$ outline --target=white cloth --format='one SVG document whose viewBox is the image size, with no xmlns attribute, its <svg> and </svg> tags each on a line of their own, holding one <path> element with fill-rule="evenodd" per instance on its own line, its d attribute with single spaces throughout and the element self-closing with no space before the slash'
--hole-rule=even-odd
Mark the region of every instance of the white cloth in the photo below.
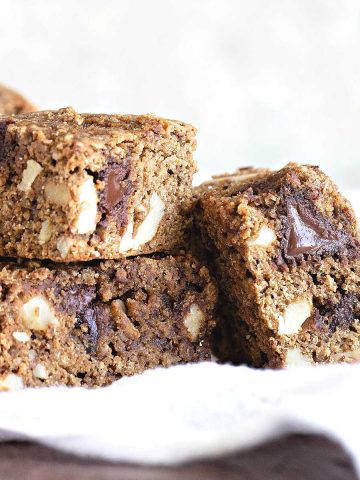
<svg viewBox="0 0 360 480">
<path fill-rule="evenodd" d="M 339 441 L 351 453 L 360 474 L 359 408 L 360 402 L 360 364 L 295 368 L 281 371 L 266 371 L 209 363 L 177 366 L 169 369 L 159 368 L 136 377 L 125 378 L 106 388 L 91 390 L 76 388 L 56 387 L 45 389 L 31 389 L 0 394 L 0 439 L 31 439 L 74 454 L 95 456 L 106 459 L 146 463 L 169 464 L 202 457 L 218 455 L 254 445 L 289 432 L 306 432 L 323 433 Z"/>
</svg>

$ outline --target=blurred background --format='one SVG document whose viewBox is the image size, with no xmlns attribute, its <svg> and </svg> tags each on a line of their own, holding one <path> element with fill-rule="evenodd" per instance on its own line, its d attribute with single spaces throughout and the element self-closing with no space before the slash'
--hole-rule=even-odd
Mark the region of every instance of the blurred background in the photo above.
<svg viewBox="0 0 360 480">
<path fill-rule="evenodd" d="M 155 113 L 162 116 L 184 120 L 199 127 L 197 157 L 203 177 L 209 172 L 230 171 L 241 165 L 279 166 L 291 161 L 318 164 L 335 177 L 340 186 L 350 189 L 356 188 L 360 180 L 360 0 L 60 0 L 1 0 L 0 55 L 1 81 L 19 90 L 42 109 L 74 106 L 78 111 L 133 113 Z"/>
</svg>

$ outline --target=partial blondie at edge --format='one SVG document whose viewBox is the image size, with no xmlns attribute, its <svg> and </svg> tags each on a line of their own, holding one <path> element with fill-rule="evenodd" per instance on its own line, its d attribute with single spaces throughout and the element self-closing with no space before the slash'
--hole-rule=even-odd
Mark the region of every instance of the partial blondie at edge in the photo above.
<svg viewBox="0 0 360 480">
<path fill-rule="evenodd" d="M 7 115 L 17 114 L 36 111 L 36 107 L 32 104 L 19 93 L 9 88 L 4 85 L 0 84 L 0 114 Z"/>
<path fill-rule="evenodd" d="M 217 333 L 217 354 L 223 359 L 238 363 L 246 362 L 259 367 L 265 366 L 274 367 L 360 360 L 360 256 L 358 228 L 354 213 L 349 203 L 339 192 L 335 185 L 317 166 L 290 164 L 278 171 L 247 169 L 241 169 L 233 175 L 219 177 L 196 189 L 197 201 L 195 209 L 196 223 L 209 254 L 222 294 L 222 317 Z"/>
</svg>

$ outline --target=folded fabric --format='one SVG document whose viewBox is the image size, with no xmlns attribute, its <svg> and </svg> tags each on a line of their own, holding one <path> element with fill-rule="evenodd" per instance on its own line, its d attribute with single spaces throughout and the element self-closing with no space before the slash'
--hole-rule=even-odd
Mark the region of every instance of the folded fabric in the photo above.
<svg viewBox="0 0 360 480">
<path fill-rule="evenodd" d="M 44 389 L 31 389 L 0 394 L 0 440 L 27 439 L 77 455 L 131 462 L 155 464 L 170 464 L 205 457 L 211 457 L 250 447 L 289 432 L 322 433 L 338 441 L 351 453 L 360 474 L 360 446 L 358 428 L 359 419 L 358 408 L 360 401 L 360 364 L 346 365 L 331 365 L 283 370 L 260 370 L 205 362 L 201 364 L 183 365 L 166 369 L 158 368 L 136 377 L 125 378 L 108 387 L 91 390 L 76 388 L 56 387 Z"/>
</svg>

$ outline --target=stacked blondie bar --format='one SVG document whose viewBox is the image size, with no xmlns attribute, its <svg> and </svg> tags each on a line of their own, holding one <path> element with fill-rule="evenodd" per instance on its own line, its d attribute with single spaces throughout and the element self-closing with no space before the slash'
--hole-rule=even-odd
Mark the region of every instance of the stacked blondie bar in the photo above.
<svg viewBox="0 0 360 480">
<path fill-rule="evenodd" d="M 0 254 L 3 258 L 0 273 L 0 384 L 2 389 L 16 389 L 21 387 L 57 384 L 97 386 L 107 384 L 124 375 L 131 375 L 152 367 L 210 359 L 210 335 L 215 323 L 216 288 L 206 267 L 183 249 L 185 232 L 190 222 L 192 176 L 197 168 L 192 156 L 195 146 L 195 128 L 184 123 L 146 116 L 102 115 L 79 114 L 69 108 L 56 111 L 27 113 L 0 117 Z"/>
<path fill-rule="evenodd" d="M 280 170 L 243 168 L 231 175 L 219 176 L 192 191 L 196 128 L 184 123 L 150 116 L 77 114 L 71 107 L 57 111 L 33 112 L 34 107 L 15 92 L 0 86 L 0 114 L 0 137 L 0 390 L 11 390 L 29 386 L 61 384 L 96 386 L 105 385 L 120 377 L 141 372 L 148 368 L 210 359 L 211 348 L 220 360 L 260 367 L 279 367 L 360 360 L 360 247 L 358 226 L 352 208 L 333 183 L 318 167 L 290 164 Z"/>
</svg>

